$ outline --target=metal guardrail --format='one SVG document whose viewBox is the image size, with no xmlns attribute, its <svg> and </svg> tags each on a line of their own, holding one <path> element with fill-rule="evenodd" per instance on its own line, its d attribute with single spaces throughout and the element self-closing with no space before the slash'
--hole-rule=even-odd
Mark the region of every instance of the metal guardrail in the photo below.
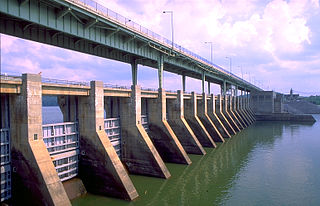
<svg viewBox="0 0 320 206">
<path fill-rule="evenodd" d="M 173 49 L 173 50 L 184 54 L 211 67 L 236 79 L 245 82 L 246 84 L 253 85 L 245 80 L 215 64 L 195 53 L 181 46 L 154 32 L 127 18 L 107 8 L 92 0 L 67 0 L 69 1 L 82 6 L 106 18 L 116 22 L 126 28 L 134 31 L 165 46 Z"/>
<path fill-rule="evenodd" d="M 69 85 L 84 86 L 90 86 L 90 83 L 88 82 L 79 82 L 75 81 L 63 80 L 56 79 L 46 78 L 42 77 L 42 83 L 50 83 L 54 84 Z"/>
<path fill-rule="evenodd" d="M 1 73 L 0 78 L 1 80 L 10 81 L 21 81 L 22 80 L 21 76 L 10 75 L 2 74 Z"/>
<path fill-rule="evenodd" d="M 159 90 L 155 88 L 151 88 L 141 87 L 141 90 L 146 91 L 156 91 L 156 92 Z"/>
<path fill-rule="evenodd" d="M 105 132 L 106 132 L 111 143 L 116 151 L 116 152 L 120 159 L 121 157 L 121 131 L 120 118 L 107 118 L 109 119 L 105 119 L 104 122 Z"/>
<path fill-rule="evenodd" d="M 63 123 L 51 124 L 43 125 L 43 140 L 53 161 L 59 177 L 61 181 L 64 181 L 72 178 L 78 174 L 79 150 L 79 141 L 78 122 L 65 122 Z"/>
<path fill-rule="evenodd" d="M 110 83 L 105 83 L 103 84 L 104 88 L 109 88 L 124 89 L 130 89 L 132 88 L 128 86 L 124 86 L 109 84 Z"/>
<path fill-rule="evenodd" d="M 0 152 L 1 158 L 0 165 L 0 175 L 1 177 L 0 182 L 1 180 L 0 188 L 1 192 L 0 193 L 1 197 L 0 198 L 1 202 L 10 198 L 11 198 L 11 164 L 10 166 L 11 161 L 11 157 L 10 138 L 10 129 L 8 128 L 1 128 L 0 131 L 1 135 L 0 142 L 1 150 L 0 148 L 1 154 Z"/>
</svg>

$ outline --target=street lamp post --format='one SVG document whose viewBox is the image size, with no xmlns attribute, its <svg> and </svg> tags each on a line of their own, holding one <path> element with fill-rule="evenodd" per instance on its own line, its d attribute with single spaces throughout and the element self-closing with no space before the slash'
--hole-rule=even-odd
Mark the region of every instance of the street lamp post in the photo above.
<svg viewBox="0 0 320 206">
<path fill-rule="evenodd" d="M 213 63 L 213 42 L 203 42 L 206 44 L 210 44 L 211 54 L 211 63 Z"/>
<path fill-rule="evenodd" d="M 163 13 L 170 13 L 171 15 L 171 26 L 172 40 L 172 51 L 174 48 L 174 34 L 173 19 L 173 11 L 163 11 Z"/>
<path fill-rule="evenodd" d="M 231 57 L 227 57 L 225 58 L 229 59 L 229 65 L 230 69 L 229 67 L 230 71 L 230 76 L 232 72 L 232 58 Z"/>
</svg>

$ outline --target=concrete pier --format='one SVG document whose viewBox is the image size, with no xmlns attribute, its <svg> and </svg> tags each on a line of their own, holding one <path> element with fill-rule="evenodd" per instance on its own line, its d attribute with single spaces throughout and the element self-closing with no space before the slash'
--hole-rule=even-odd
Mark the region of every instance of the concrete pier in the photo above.
<svg viewBox="0 0 320 206">
<path fill-rule="evenodd" d="M 215 106 L 216 97 L 212 94 L 211 94 L 209 99 L 208 100 L 208 105 L 207 109 L 208 115 L 213 123 L 215 124 L 223 138 L 230 138 L 231 136 L 230 134 L 218 116 L 216 112 L 216 104 Z"/>
<path fill-rule="evenodd" d="M 104 129 L 104 101 L 103 82 L 95 81 L 91 81 L 90 95 L 87 97 L 79 97 L 79 119 L 80 141 L 80 152 L 81 150 L 79 169 L 79 176 L 83 181 L 87 190 L 95 194 L 118 197 L 123 199 L 132 200 L 138 197 L 138 194 L 126 171 L 109 139 Z"/>
<path fill-rule="evenodd" d="M 240 120 L 235 114 L 233 108 L 233 103 L 234 105 L 233 99 L 234 97 L 233 96 L 229 96 L 227 101 L 228 101 L 227 107 L 228 113 L 229 113 L 231 117 L 237 125 L 239 128 L 241 130 L 245 128 Z"/>
<path fill-rule="evenodd" d="M 203 92 L 201 99 L 198 99 L 197 102 L 198 116 L 201 121 L 207 130 L 208 132 L 215 142 L 223 142 L 225 141 L 215 124 L 212 121 L 208 114 L 207 95 L 204 93 Z"/>
<path fill-rule="evenodd" d="M 158 152 L 141 123 L 141 90 L 139 86 L 134 86 L 134 84 L 131 88 L 131 94 L 130 98 L 121 98 L 120 103 L 121 110 L 120 113 L 121 124 L 122 146 L 122 160 L 126 165 L 130 173 L 137 174 L 153 176 L 157 177 L 168 178 L 171 176 L 161 157 Z"/>
<path fill-rule="evenodd" d="M 148 105 L 148 110 L 149 130 L 148 134 L 161 156 L 164 161 L 169 162 L 185 164 L 191 164 L 191 161 L 185 151 L 178 139 L 173 130 L 168 123 L 166 117 L 166 94 L 164 89 L 158 89 L 158 99 L 149 99 L 150 103 Z"/>
<path fill-rule="evenodd" d="M 240 98 L 236 96 L 236 97 L 231 98 L 233 99 L 232 110 L 235 115 L 242 124 L 244 128 L 248 127 L 249 126 L 246 121 L 245 121 L 243 116 L 241 114 L 239 110 L 238 99 Z"/>
<path fill-rule="evenodd" d="M 12 183 L 13 187 L 12 194 L 13 197 L 20 197 L 13 199 L 13 203 L 17 205 L 22 205 L 26 203 L 30 205 L 71 205 L 71 204 L 50 157 L 47 149 L 42 139 L 42 97 L 41 76 L 32 74 L 23 74 L 20 95 L 10 95 L 10 103 L 16 107 L 10 110 L 11 141 L 12 165 Z"/>
<path fill-rule="evenodd" d="M 224 94 L 222 101 L 222 106 L 223 110 L 222 110 L 225 116 L 229 122 L 236 132 L 237 132 L 241 131 L 237 124 L 230 114 L 229 111 L 230 106 L 229 105 L 229 96 L 225 95 Z"/>
<path fill-rule="evenodd" d="M 236 134 L 236 132 L 232 125 L 231 125 L 229 121 L 224 114 L 223 109 L 223 107 L 221 95 L 219 95 L 216 101 L 216 108 L 215 110 L 217 115 L 228 131 L 230 135 L 232 135 Z"/>
<path fill-rule="evenodd" d="M 243 102 L 244 97 L 240 97 L 239 99 L 239 103 L 238 106 L 239 104 L 239 108 L 238 110 L 248 125 L 252 124 L 253 122 L 249 117 L 244 108 L 244 100 Z"/>
<path fill-rule="evenodd" d="M 197 112 L 197 97 L 194 92 L 192 92 L 188 99 L 184 99 L 184 103 L 185 107 L 184 109 L 185 115 L 186 120 L 196 135 L 199 141 L 203 147 L 216 147 L 216 145 L 213 139 L 199 118 Z"/>
<path fill-rule="evenodd" d="M 206 153 L 196 136 L 191 128 L 185 119 L 184 114 L 184 107 L 183 94 L 179 89 L 177 92 L 177 98 L 175 99 L 167 99 L 168 116 L 168 120 L 167 120 L 169 124 L 175 133 L 180 142 L 187 153 L 194 154 L 204 155 Z"/>
</svg>

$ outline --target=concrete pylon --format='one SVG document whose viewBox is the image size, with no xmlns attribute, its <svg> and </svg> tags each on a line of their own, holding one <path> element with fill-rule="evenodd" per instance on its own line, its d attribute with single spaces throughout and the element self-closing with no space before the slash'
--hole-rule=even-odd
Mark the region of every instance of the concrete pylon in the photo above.
<svg viewBox="0 0 320 206">
<path fill-rule="evenodd" d="M 196 136 L 187 122 L 184 117 L 184 107 L 183 94 L 179 89 L 177 92 L 177 98 L 175 99 L 168 99 L 166 100 L 168 107 L 168 122 L 171 127 L 182 145 L 186 152 L 192 154 L 197 154 L 202 155 L 206 154 L 206 153 Z"/>
<path fill-rule="evenodd" d="M 212 93 L 208 101 L 208 105 L 207 109 L 208 115 L 212 121 L 217 127 L 219 131 L 223 138 L 230 138 L 231 136 L 230 134 L 220 119 L 216 113 L 215 108 L 215 97 Z"/>
<path fill-rule="evenodd" d="M 168 123 L 166 119 L 166 94 L 164 89 L 158 89 L 158 99 L 150 99 L 150 104 L 148 104 L 148 119 L 149 129 L 148 134 L 161 156 L 164 161 L 169 162 L 185 164 L 191 164 L 191 161 L 178 139 L 173 130 Z"/>
<path fill-rule="evenodd" d="M 97 81 L 93 81 L 89 84 L 91 85 L 89 97 L 79 97 L 79 121 L 80 143 L 80 153 L 81 151 L 79 166 L 79 175 L 88 191 L 97 194 L 117 197 L 123 199 L 132 200 L 138 197 L 138 194 L 124 167 L 119 158 L 104 129 L 104 97 L 103 82 Z"/>
<path fill-rule="evenodd" d="M 130 173 L 137 174 L 159 177 L 165 178 L 169 178 L 171 175 L 155 147 L 141 123 L 141 91 L 140 86 L 136 85 L 135 87 L 133 84 L 130 98 L 120 98 L 120 115 L 121 127 L 122 149 L 122 160 L 126 165 Z"/>
<path fill-rule="evenodd" d="M 232 135 L 236 134 L 236 132 L 232 125 L 231 125 L 229 121 L 224 114 L 223 109 L 222 99 L 221 97 L 223 96 L 219 95 L 218 94 L 218 98 L 216 100 L 216 113 L 220 119 L 223 123 L 225 127 L 228 131 L 230 135 Z"/>
<path fill-rule="evenodd" d="M 18 205 L 71 205 L 70 201 L 60 180 L 47 149 L 43 140 L 42 125 L 42 91 L 41 76 L 32 74 L 23 74 L 22 77 L 21 95 L 10 95 L 10 101 L 15 108 L 10 110 L 10 126 L 12 149 L 11 147 L 12 157 L 12 170 L 13 196 L 15 196 L 13 205 Z"/>
<path fill-rule="evenodd" d="M 244 128 L 248 127 L 248 126 L 247 122 L 243 119 L 242 114 L 241 116 L 238 110 L 238 98 L 236 95 L 234 98 L 233 96 L 233 100 L 232 109 L 233 113 L 235 114 L 244 127 Z"/>
<path fill-rule="evenodd" d="M 222 111 L 227 119 L 228 119 L 229 122 L 236 132 L 242 131 L 240 129 L 233 118 L 231 116 L 229 112 L 229 102 L 228 98 L 229 99 L 227 95 L 224 95 L 222 101 Z"/>
<path fill-rule="evenodd" d="M 250 117 L 246 110 L 245 105 L 245 97 L 241 97 L 240 102 L 240 107 L 242 112 L 249 123 L 252 124 L 253 122 L 253 121 Z"/>
<path fill-rule="evenodd" d="M 234 98 L 233 96 L 229 96 L 228 101 L 228 112 L 232 118 L 239 128 L 239 129 L 243 129 L 245 128 L 240 120 L 235 114 L 233 108 L 233 102 L 234 104 L 233 98 Z"/>
<path fill-rule="evenodd" d="M 216 126 L 211 120 L 208 114 L 207 110 L 208 110 L 207 100 L 207 96 L 204 92 L 202 95 L 202 99 L 198 100 L 197 102 L 198 116 L 201 121 L 215 142 L 223 142 L 225 141 Z"/>
<path fill-rule="evenodd" d="M 185 115 L 186 120 L 195 134 L 196 134 L 197 138 L 204 148 L 205 147 L 216 147 L 216 145 L 213 139 L 207 130 L 198 117 L 197 110 L 197 97 L 196 95 L 193 91 L 189 99 L 184 99 L 184 103 L 185 107 L 184 109 Z"/>
</svg>

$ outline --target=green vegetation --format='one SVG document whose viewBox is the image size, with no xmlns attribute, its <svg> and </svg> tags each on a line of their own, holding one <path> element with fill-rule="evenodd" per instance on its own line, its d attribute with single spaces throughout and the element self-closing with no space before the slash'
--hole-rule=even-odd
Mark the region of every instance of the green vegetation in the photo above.
<svg viewBox="0 0 320 206">
<path fill-rule="evenodd" d="M 314 96 L 304 97 L 303 99 L 314 104 L 319 105 L 320 105 L 320 96 L 316 95 L 318 96 Z"/>
</svg>

